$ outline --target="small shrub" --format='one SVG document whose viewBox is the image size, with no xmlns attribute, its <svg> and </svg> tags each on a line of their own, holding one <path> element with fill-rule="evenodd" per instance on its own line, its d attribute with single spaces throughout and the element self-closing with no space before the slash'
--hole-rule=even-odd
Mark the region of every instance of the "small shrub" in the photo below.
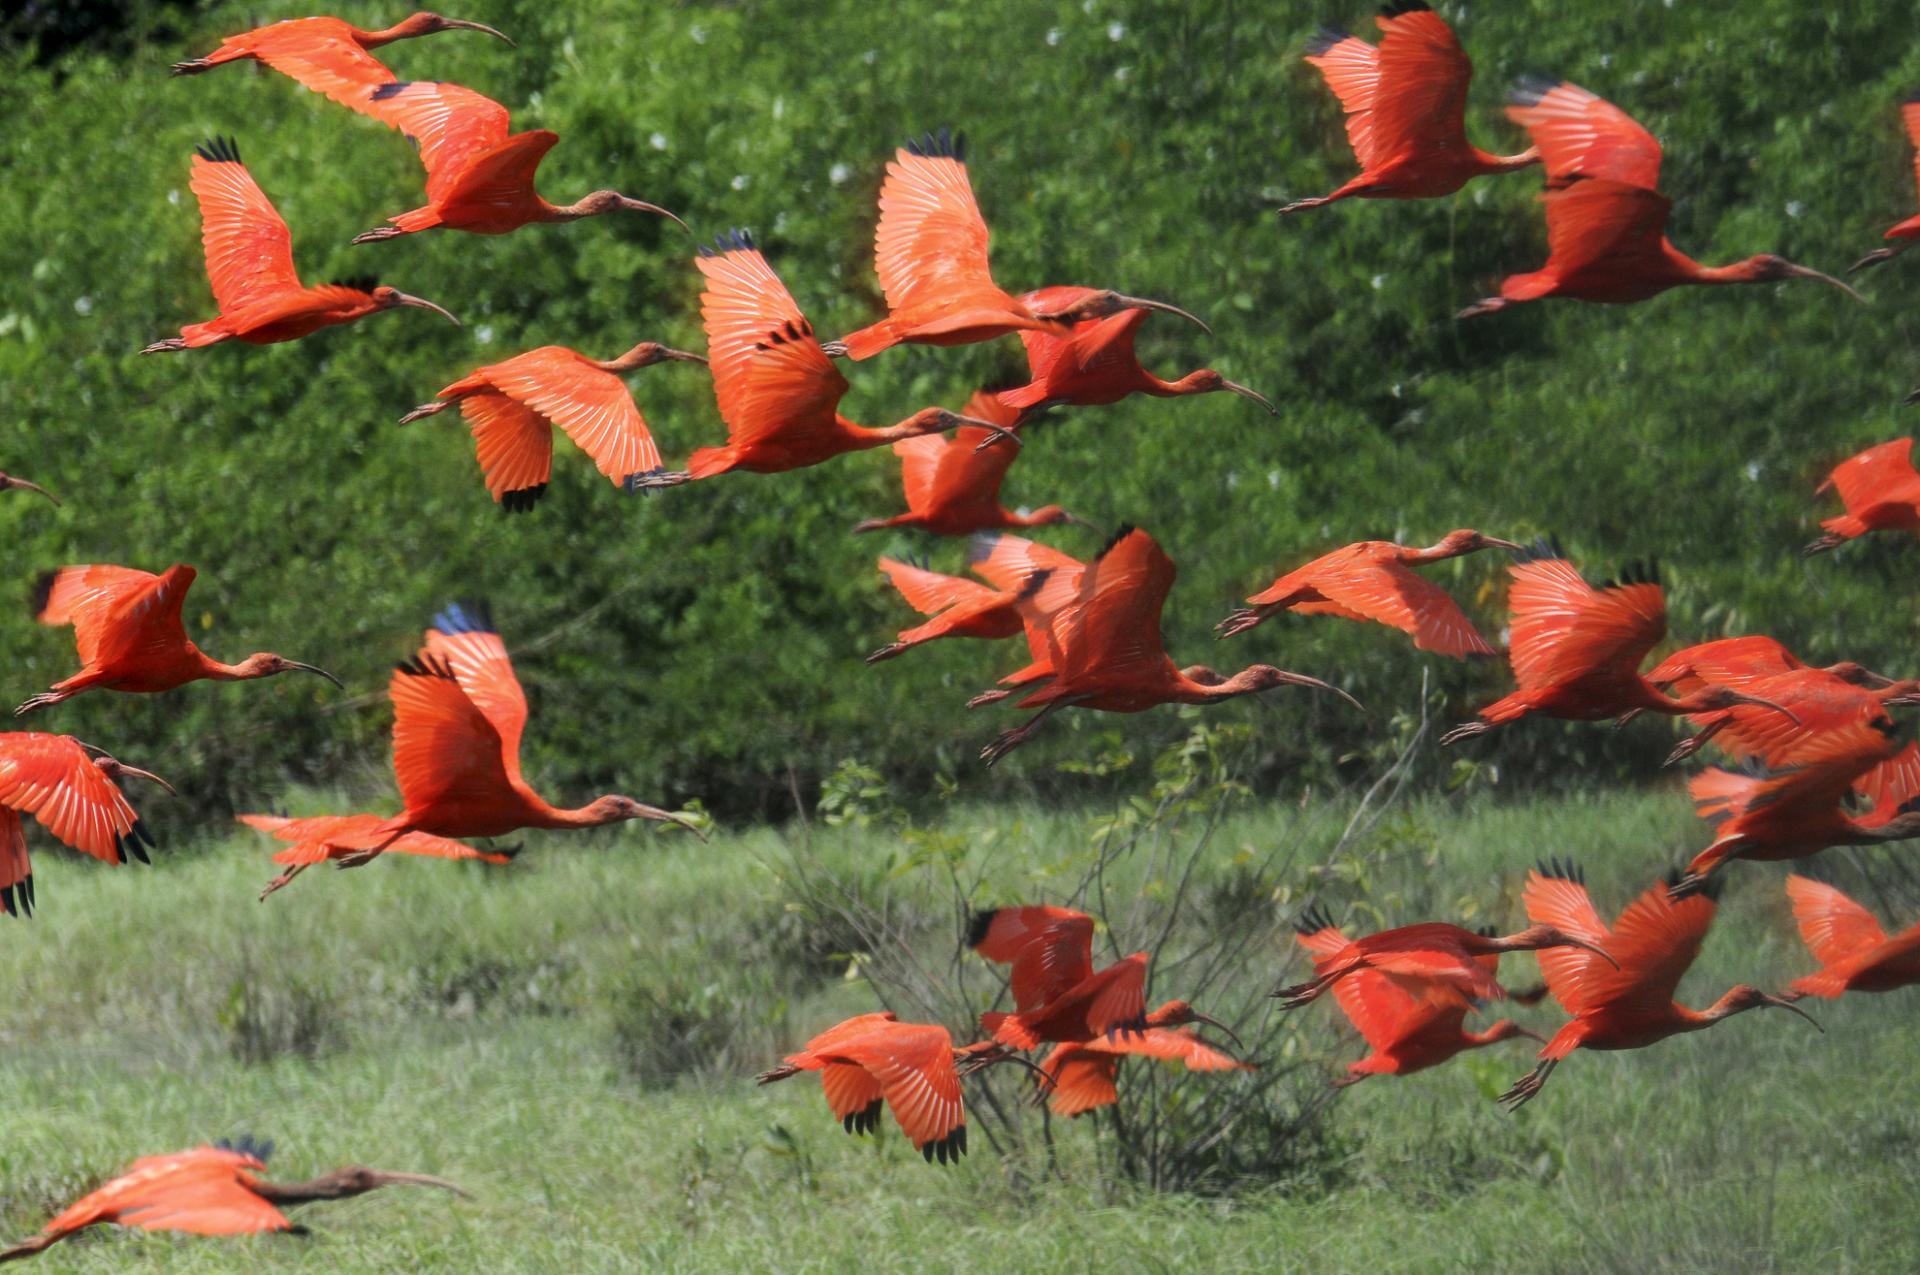
<svg viewBox="0 0 1920 1275">
<path fill-rule="evenodd" d="M 340 1046 L 342 1033 L 334 1000 L 327 991 L 298 982 L 266 984 L 244 975 L 233 983 L 218 1021 L 226 1031 L 229 1054 L 248 1066 L 268 1063 L 286 1056 L 312 1061 Z"/>
</svg>

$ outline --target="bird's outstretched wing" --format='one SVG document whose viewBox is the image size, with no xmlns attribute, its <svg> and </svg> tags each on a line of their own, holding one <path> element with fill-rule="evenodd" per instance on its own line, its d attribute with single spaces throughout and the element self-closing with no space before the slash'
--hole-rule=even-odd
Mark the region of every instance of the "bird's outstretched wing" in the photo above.
<svg viewBox="0 0 1920 1275">
<path fill-rule="evenodd" d="M 730 443 L 743 446 L 791 431 L 811 431 L 834 428 L 837 406 L 848 385 L 827 357 L 796 302 L 747 234 L 735 232 L 721 237 L 714 249 L 702 249 L 696 264 L 708 282 L 701 301 L 719 412 L 728 426 Z"/>
<path fill-rule="evenodd" d="M 1550 557 L 1518 563 L 1509 568 L 1513 581 L 1510 597 L 1510 659 L 1522 689 L 1557 685 L 1603 667 L 1633 673 L 1665 633 L 1664 595 L 1651 570 L 1629 569 L 1622 579 L 1597 588 L 1587 583 L 1565 558 Z"/>
<path fill-rule="evenodd" d="M 221 315 L 234 318 L 256 304 L 268 304 L 302 289 L 293 262 L 291 239 L 287 225 L 247 170 L 232 139 L 215 138 L 196 148 L 189 185 L 200 207 L 205 267 Z"/>
<path fill-rule="evenodd" d="M 461 85 L 428 81 L 395 81 L 380 86 L 371 93 L 366 112 L 402 132 L 416 143 L 427 175 L 426 192 L 430 201 L 441 202 L 461 184 L 468 167 L 478 157 L 508 141 L 510 118 L 505 106 Z"/>
<path fill-rule="evenodd" d="M 1340 101 L 1345 113 L 1345 126 L 1349 142 L 1362 169 L 1371 168 L 1379 153 L 1377 123 L 1374 107 L 1380 79 L 1379 50 L 1374 46 L 1346 32 L 1326 27 L 1309 41 L 1306 61 L 1318 69 Z"/>
<path fill-rule="evenodd" d="M 558 426 L 593 459 L 601 473 L 618 485 L 629 477 L 662 469 L 661 454 L 628 388 L 618 375 L 597 367 L 571 350 L 549 345 L 483 369 L 485 377 L 501 392 L 529 407 Z"/>
<path fill-rule="evenodd" d="M 441 660 L 450 666 L 461 692 L 477 707 L 500 737 L 503 764 L 510 779 L 517 782 L 520 778 L 519 749 L 528 714 L 527 701 L 503 642 L 484 603 L 452 603 L 434 617 L 425 636 L 423 652 Z"/>
<path fill-rule="evenodd" d="M 1651 192 L 1657 190 L 1662 153 L 1659 143 L 1644 127 L 1616 106 L 1571 82 L 1529 78 L 1521 80 L 1509 98 L 1508 117 L 1525 128 L 1540 151 L 1550 185 L 1578 178 L 1613 181 Z"/>
<path fill-rule="evenodd" d="M 1857 953 L 1887 941 L 1885 931 L 1874 916 L 1863 906 L 1833 886 L 1797 874 L 1788 876 L 1786 890 L 1801 937 L 1812 954 L 1824 966 L 1831 966 Z"/>
<path fill-rule="evenodd" d="M 1378 49 L 1378 84 L 1372 103 L 1372 143 L 1377 157 L 1388 158 L 1465 145 L 1464 114 L 1472 66 L 1449 25 L 1436 13 L 1422 5 L 1403 12 L 1379 16 L 1376 21 L 1384 34 Z"/>
<path fill-rule="evenodd" d="M 878 203 L 880 212 L 876 234 L 876 270 L 890 311 L 901 311 L 926 300 L 964 297 L 984 291 L 1000 294 L 991 276 L 988 254 L 989 232 L 974 197 L 965 163 L 965 142 L 944 128 L 900 148 L 888 164 Z"/>
</svg>

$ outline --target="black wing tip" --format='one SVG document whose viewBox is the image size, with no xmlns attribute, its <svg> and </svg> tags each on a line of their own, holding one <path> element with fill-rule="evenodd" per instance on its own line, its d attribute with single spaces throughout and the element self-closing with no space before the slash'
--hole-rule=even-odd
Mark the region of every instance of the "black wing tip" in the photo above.
<svg viewBox="0 0 1920 1275">
<path fill-rule="evenodd" d="M 712 248 L 704 245 L 698 249 L 698 256 L 709 258 L 720 256 L 736 251 L 757 251 L 757 246 L 751 232 L 746 229 L 735 227 L 717 234 Z"/>
<path fill-rule="evenodd" d="M 229 136 L 216 135 L 195 146 L 195 154 L 210 162 L 243 164 L 236 140 Z"/>
<path fill-rule="evenodd" d="M 1718 903 L 1725 886 L 1725 874 L 1710 874 L 1703 877 L 1692 874 L 1683 867 L 1674 867 L 1667 871 L 1663 879 L 1670 899 L 1676 902 L 1695 896 L 1702 896 L 1710 902 Z"/>
<path fill-rule="evenodd" d="M 61 573 L 61 568 L 46 569 L 37 574 L 32 583 L 29 596 L 30 613 L 36 620 L 46 612 L 54 586 Z"/>
<path fill-rule="evenodd" d="M 1584 868 L 1572 859 L 1549 856 L 1547 859 L 1537 862 L 1536 870 L 1543 878 L 1565 880 L 1577 885 L 1585 886 Z"/>
<path fill-rule="evenodd" d="M 271 1159 L 275 1145 L 272 1139 L 257 1140 L 250 1135 L 244 1134 L 232 1139 L 217 1139 L 212 1144 L 215 1148 L 234 1152 L 252 1157 L 264 1163 Z"/>
<path fill-rule="evenodd" d="M 1138 529 L 1133 523 L 1122 523 L 1113 533 L 1095 556 L 1095 561 L 1103 558 L 1129 536 Z"/>
<path fill-rule="evenodd" d="M 985 940 L 993 921 L 1002 909 L 978 910 L 970 914 L 965 935 L 965 945 L 969 948 L 977 949 Z"/>
<path fill-rule="evenodd" d="M 404 81 L 394 81 L 377 86 L 371 95 L 371 101 L 382 101 L 393 97 L 402 92 L 414 82 Z"/>
<path fill-rule="evenodd" d="M 966 1127 L 962 1124 L 941 1139 L 924 1144 L 921 1149 L 923 1157 L 928 1163 L 954 1164 L 967 1153 Z"/>
<path fill-rule="evenodd" d="M 31 918 L 35 903 L 32 873 L 28 873 L 16 884 L 0 888 L 0 910 L 11 917 Z"/>
<path fill-rule="evenodd" d="M 1425 0 L 1389 0 L 1381 6 L 1379 12 L 1382 17 L 1391 18 L 1405 15 L 1409 13 L 1431 11 L 1432 6 Z"/>
<path fill-rule="evenodd" d="M 956 132 L 948 125 L 943 125 L 916 138 L 910 137 L 903 147 L 910 155 L 929 158 L 948 158 L 962 164 L 966 163 L 967 138 L 963 132 Z"/>
<path fill-rule="evenodd" d="M 1514 560 L 1519 563 L 1542 561 L 1567 560 L 1567 555 L 1556 535 L 1546 535 L 1537 538 L 1513 554 Z"/>
<path fill-rule="evenodd" d="M 1509 89 L 1508 100 L 1511 104 L 1522 106 L 1534 106 L 1555 89 L 1567 82 L 1563 78 L 1536 73 L 1529 73 L 1518 76 Z"/>
<path fill-rule="evenodd" d="M 1920 88 L 1915 88 L 1907 92 L 1901 99 L 1902 105 L 1909 105 L 1920 104 Z"/>
<path fill-rule="evenodd" d="M 843 1127 L 847 1133 L 855 1135 L 872 1134 L 877 1133 L 884 1108 L 884 1099 L 876 1099 L 863 1109 L 849 1113 L 842 1120 Z"/>
<path fill-rule="evenodd" d="M 1599 590 L 1649 584 L 1659 586 L 1662 582 L 1658 558 L 1634 559 L 1625 564 L 1612 579 L 1596 582 L 1594 587 Z"/>
<path fill-rule="evenodd" d="M 1309 935 L 1336 927 L 1330 913 L 1323 903 L 1316 902 L 1311 904 L 1295 918 L 1293 923 L 1295 931 L 1302 935 Z"/>
<path fill-rule="evenodd" d="M 1328 24 L 1322 24 L 1306 42 L 1306 55 L 1311 57 L 1324 55 L 1338 44 L 1351 37 L 1351 32 Z"/>
<path fill-rule="evenodd" d="M 1474 933 L 1479 936 L 1489 938 L 1495 937 L 1497 933 L 1496 927 L 1490 924 L 1485 924 L 1475 928 Z"/>
<path fill-rule="evenodd" d="M 372 293 L 378 286 L 378 280 L 376 276 L 370 275 L 357 275 L 338 280 L 329 281 L 327 286 L 342 287 L 366 293 Z"/>
<path fill-rule="evenodd" d="M 488 603 L 485 599 L 474 598 L 449 602 L 430 620 L 430 627 L 450 636 L 474 632 L 498 634 Z"/>
<path fill-rule="evenodd" d="M 147 848 L 157 848 L 157 841 L 143 820 L 136 819 L 127 832 L 115 834 L 116 849 L 123 864 L 129 857 L 143 864 L 152 864 L 147 852 Z"/>
<path fill-rule="evenodd" d="M 394 668 L 398 674 L 411 677 L 432 678 L 443 680 L 455 680 L 455 675 L 450 665 L 444 659 L 422 652 L 411 658 L 397 663 Z"/>
<path fill-rule="evenodd" d="M 532 510 L 547 489 L 548 483 L 541 483 L 528 487 L 502 493 L 499 504 L 505 514 L 525 513 Z"/>
</svg>

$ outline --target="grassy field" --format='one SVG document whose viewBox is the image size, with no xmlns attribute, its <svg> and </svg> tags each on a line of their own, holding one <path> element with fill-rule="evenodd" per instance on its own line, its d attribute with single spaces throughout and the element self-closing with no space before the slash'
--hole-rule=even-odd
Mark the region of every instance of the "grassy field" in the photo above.
<svg viewBox="0 0 1920 1275">
<path fill-rule="evenodd" d="M 388 859 L 356 873 L 314 872 L 262 906 L 251 895 L 269 874 L 260 842 L 243 839 L 122 871 L 43 852 L 38 917 L 6 925 L 0 977 L 14 992 L 0 1042 L 0 1225 L 17 1236 L 131 1156 L 246 1132 L 278 1140 L 277 1172 L 291 1179 L 350 1161 L 446 1174 L 475 1191 L 474 1202 L 398 1190 L 302 1211 L 315 1236 L 225 1242 L 117 1233 L 86 1236 L 39 1259 L 46 1270 L 861 1270 L 1066 1267 L 1095 1258 L 1123 1270 L 1913 1270 L 1920 1127 L 1911 1065 L 1920 1032 L 1901 996 L 1816 1006 L 1825 1036 L 1784 1014 L 1755 1014 L 1644 1053 L 1576 1057 L 1528 1111 L 1507 1117 L 1490 1098 L 1527 1066 L 1525 1041 L 1402 1082 L 1368 1081 L 1334 1103 L 1301 1180 L 1212 1199 L 1143 1193 L 1103 1174 L 1090 1121 L 1056 1129 L 1058 1166 L 1010 1165 L 983 1147 L 950 1171 L 924 1165 L 890 1126 L 878 1143 L 843 1136 L 808 1080 L 759 1090 L 749 1080 L 783 1046 L 873 999 L 863 982 L 827 974 L 786 885 L 798 835 L 762 829 L 698 846 L 685 836 L 635 832 L 540 842 L 505 870 Z M 1271 809 L 1232 816 L 1209 847 L 1205 871 L 1221 872 L 1284 837 L 1304 848 L 1277 888 L 1282 915 L 1308 891 L 1338 903 L 1360 892 L 1397 920 L 1477 908 L 1485 919 L 1512 922 L 1522 867 L 1547 851 L 1580 855 L 1608 913 L 1695 836 L 1676 793 L 1552 803 L 1392 809 L 1349 861 L 1316 863 L 1347 813 Z M 1702 1004 L 1732 981 L 1780 982 L 1806 966 L 1780 897 L 1778 871 L 1741 870 L 1683 999 Z M 956 809 L 934 831 L 964 837 L 987 903 L 1035 892 L 1086 839 L 1086 816 Z M 811 854 L 852 873 L 899 855 L 897 830 L 814 822 Z M 1333 1066 L 1359 1047 L 1323 1004 L 1288 1043 Z M 1283 971 L 1284 946 L 1251 957 L 1241 977 L 1262 988 Z M 896 876 L 908 898 L 924 872 Z M 1546 1027 L 1554 1009 L 1519 1012 Z"/>
</svg>

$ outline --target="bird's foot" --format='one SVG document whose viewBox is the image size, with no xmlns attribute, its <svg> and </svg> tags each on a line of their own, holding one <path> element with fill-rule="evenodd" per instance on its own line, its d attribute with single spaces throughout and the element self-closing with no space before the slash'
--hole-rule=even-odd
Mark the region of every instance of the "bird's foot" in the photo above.
<svg viewBox="0 0 1920 1275">
<path fill-rule="evenodd" d="M 1439 741 L 1441 746 L 1446 747 L 1462 740 L 1489 732 L 1495 728 L 1495 723 L 1481 721 L 1463 724 L 1444 734 Z"/>
<path fill-rule="evenodd" d="M 995 427 L 990 430 L 987 437 L 973 449 L 977 453 L 1004 442 L 1018 448 L 1022 445 L 1016 427 L 1010 428 Z"/>
<path fill-rule="evenodd" d="M 1552 1060 L 1542 1063 L 1517 1081 L 1496 1099 L 1510 1112 L 1517 1110 L 1539 1093 L 1552 1069 Z"/>
<path fill-rule="evenodd" d="M 1846 273 L 1850 275 L 1883 263 L 1897 256 L 1906 248 L 1904 244 L 1898 247 L 1881 248 L 1867 254 L 1848 268 Z"/>
<path fill-rule="evenodd" d="M 1325 988 L 1325 984 L 1318 979 L 1305 983 L 1279 988 L 1270 993 L 1270 997 L 1280 1000 L 1279 1008 L 1283 1011 L 1291 1010 L 1308 1004 L 1317 999 Z"/>
<path fill-rule="evenodd" d="M 1675 880 L 1668 888 L 1668 897 L 1670 901 L 1677 902 L 1702 892 L 1706 888 L 1711 870 L 1705 873 L 1689 869 Z"/>
<path fill-rule="evenodd" d="M 852 533 L 859 534 L 884 529 L 888 525 L 886 520 L 880 519 L 868 519 L 855 524 L 852 529 Z"/>
<path fill-rule="evenodd" d="M 45 692 L 33 696 L 21 703 L 14 711 L 14 717 L 24 717 L 42 709 L 61 703 L 68 697 L 58 692 Z"/>
<path fill-rule="evenodd" d="M 1030 723 L 1022 726 L 1011 728 L 1003 732 L 981 750 L 980 758 L 990 768 L 1006 755 L 1030 740 L 1035 735 L 1036 723 Z"/>
<path fill-rule="evenodd" d="M 1631 709 L 1616 718 L 1611 727 L 1615 731 L 1619 731 L 1645 711 L 1641 709 Z"/>
<path fill-rule="evenodd" d="M 454 405 L 451 400 L 436 400 L 416 407 L 399 419 L 398 424 L 405 425 L 439 413 Z"/>
<path fill-rule="evenodd" d="M 998 702 L 1007 698 L 1016 693 L 1010 689 L 997 689 L 984 692 L 967 701 L 965 707 L 971 709 Z"/>
<path fill-rule="evenodd" d="M 211 70 L 216 64 L 203 57 L 174 63 L 170 69 L 170 74 L 174 76 L 182 76 L 196 74 Z"/>
<path fill-rule="evenodd" d="M 1661 764 L 1663 768 L 1675 765 L 1696 754 L 1704 746 L 1704 736 L 1696 735 L 1680 741 L 1670 752 Z"/>
<path fill-rule="evenodd" d="M 298 867 L 283 873 L 272 880 L 261 890 L 258 896 L 258 901 L 263 902 L 272 894 L 289 884 L 298 873 Z"/>
<path fill-rule="evenodd" d="M 371 862 L 381 854 L 381 850 L 377 849 L 355 851 L 335 859 L 336 868 L 347 869 L 362 867 Z"/>
<path fill-rule="evenodd" d="M 1277 209 L 1278 215 L 1285 216 L 1296 212 L 1324 206 L 1332 201 L 1324 197 L 1315 197 L 1291 202 Z"/>
<path fill-rule="evenodd" d="M 874 651 L 864 658 L 867 664 L 872 664 L 886 660 L 898 655 L 909 648 L 911 644 L 896 641 Z"/>
<path fill-rule="evenodd" d="M 1476 302 L 1460 310 L 1455 316 L 1456 320 L 1463 320 L 1498 311 L 1505 308 L 1509 304 L 1504 298 L 1490 297 Z"/>
<path fill-rule="evenodd" d="M 175 337 L 160 340 L 150 343 L 141 350 L 141 354 L 150 354 L 160 352 L 173 352 L 188 349 L 185 338 Z"/>
<path fill-rule="evenodd" d="M 1329 1088 L 1338 1090 L 1357 1084 L 1367 1078 L 1367 1073 L 1349 1073 L 1330 1082 Z"/>
<path fill-rule="evenodd" d="M 848 357 L 848 347 L 845 341 L 838 340 L 821 343 L 821 349 L 831 360 Z"/>
<path fill-rule="evenodd" d="M 1826 533 L 1807 544 L 1802 551 L 1802 557 L 1812 557 L 1833 550 L 1844 542 L 1844 538 L 1831 533 Z M 1908 401 L 1913 401 L 1911 395 Z"/>
<path fill-rule="evenodd" d="M 687 471 L 677 471 L 658 470 L 628 475 L 621 485 L 627 492 L 645 492 L 679 486 L 691 481 L 692 475 Z"/>
<path fill-rule="evenodd" d="M 408 232 L 396 226 L 386 226 L 370 230 L 354 237 L 350 242 L 354 245 L 382 241 L 402 236 Z"/>
<path fill-rule="evenodd" d="M 1215 626 L 1218 638 L 1222 639 L 1236 635 L 1257 626 L 1264 618 L 1261 612 L 1253 609 L 1239 609 L 1232 612 Z"/>
</svg>

